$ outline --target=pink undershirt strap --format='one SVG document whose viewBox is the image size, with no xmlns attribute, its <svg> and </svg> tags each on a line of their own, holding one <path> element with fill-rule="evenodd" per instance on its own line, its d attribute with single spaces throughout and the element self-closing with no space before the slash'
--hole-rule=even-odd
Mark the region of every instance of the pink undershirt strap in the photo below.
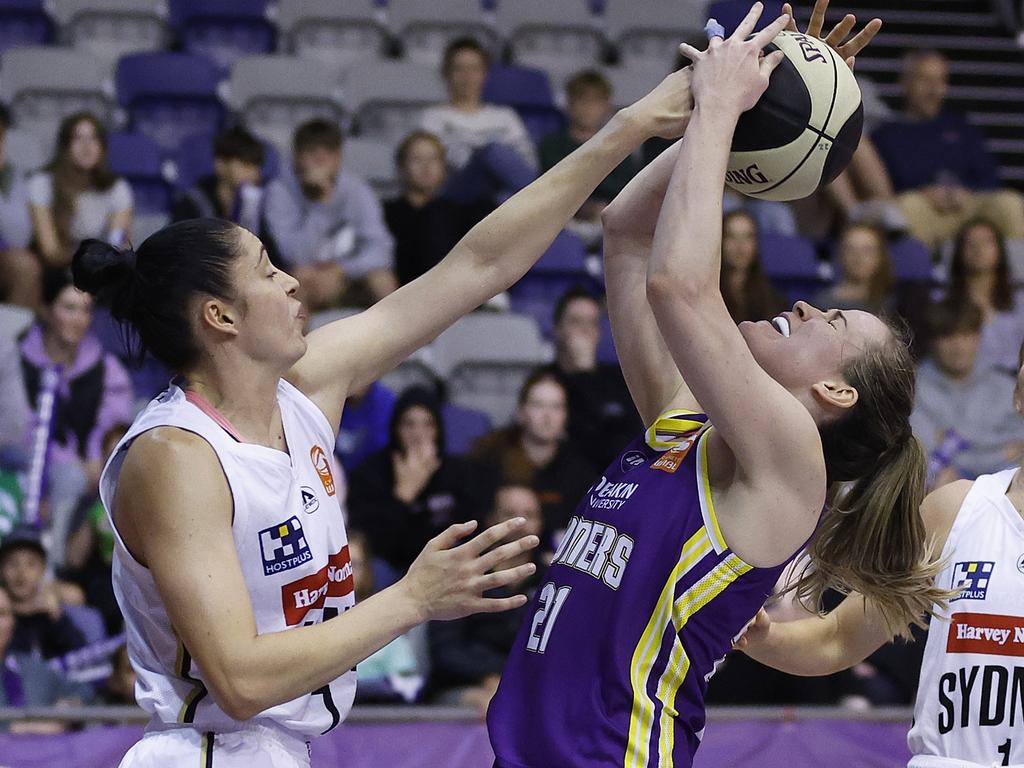
<svg viewBox="0 0 1024 768">
<path fill-rule="evenodd" d="M 191 390 L 185 390 L 185 394 L 186 400 L 196 406 L 229 434 L 233 438 L 240 443 L 244 443 L 245 441 L 231 423 L 211 404 L 199 394 Z"/>
</svg>

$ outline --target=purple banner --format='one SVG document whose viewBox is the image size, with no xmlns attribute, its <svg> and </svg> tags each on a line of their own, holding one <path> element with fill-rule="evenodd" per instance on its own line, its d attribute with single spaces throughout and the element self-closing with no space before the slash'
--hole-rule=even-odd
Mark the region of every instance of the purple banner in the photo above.
<svg viewBox="0 0 1024 768">
<path fill-rule="evenodd" d="M 730 768 L 750 765 L 759 768 L 819 768 L 824 765 L 853 766 L 860 768 L 898 768 L 906 765 L 909 755 L 906 745 L 907 724 L 818 720 L 812 721 L 774 722 L 753 720 L 711 723 L 708 728 L 694 768 Z M 490 768 L 493 760 L 484 725 L 460 722 L 380 723 L 350 723 L 313 742 L 313 768 L 340 766 L 348 768 Z M 0 734 L 0 766 L 7 768 L 115 768 L 125 752 L 142 734 L 142 726 L 94 727 L 84 731 L 57 736 L 44 736 Z"/>
</svg>

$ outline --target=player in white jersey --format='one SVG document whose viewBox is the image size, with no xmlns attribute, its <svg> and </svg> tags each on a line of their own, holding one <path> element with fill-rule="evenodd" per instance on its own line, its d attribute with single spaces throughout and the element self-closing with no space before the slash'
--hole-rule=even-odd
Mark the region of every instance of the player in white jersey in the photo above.
<svg viewBox="0 0 1024 768">
<path fill-rule="evenodd" d="M 915 708 L 915 719 L 907 739 L 913 755 L 909 768 L 976 768 L 980 766 L 1009 766 L 1024 768 L 1024 473 L 1017 467 L 969 481 L 958 481 L 935 490 L 925 500 L 921 512 L 936 549 L 941 548 L 945 568 L 937 575 L 937 586 L 959 590 L 942 616 L 933 616 L 925 649 Z M 855 665 L 892 638 L 892 633 L 870 602 L 854 593 L 826 617 L 772 624 L 764 613 L 738 645 L 759 662 L 794 675 L 827 675 Z M 1024 349 L 1022 345 L 1014 401 L 1016 409 L 1024 417 Z"/>
<path fill-rule="evenodd" d="M 140 416 L 105 468 L 100 489 L 116 535 L 113 579 L 128 631 L 129 655 L 138 675 L 137 698 L 152 717 L 145 738 L 125 755 L 123 767 L 213 765 L 217 768 L 308 765 L 307 741 L 342 721 L 354 697 L 354 666 L 417 623 L 521 606 L 526 598 L 484 599 L 484 591 L 517 582 L 534 566 L 504 567 L 506 561 L 538 543 L 533 535 L 509 541 L 523 521 L 504 522 L 463 543 L 476 524 L 454 525 L 430 542 L 399 583 L 354 607 L 350 565 L 331 452 L 345 397 L 383 375 L 462 316 L 510 286 L 528 270 L 604 177 L 649 138 L 682 136 L 692 105 L 687 72 L 670 75 L 648 95 L 615 115 L 596 136 L 481 222 L 435 268 L 359 315 L 331 323 L 305 337 L 296 280 L 274 266 L 258 237 L 231 223 L 205 218 L 173 224 L 148 238 L 136 252 L 85 240 L 73 259 L 74 282 L 106 305 L 136 341 L 179 376 Z"/>
</svg>

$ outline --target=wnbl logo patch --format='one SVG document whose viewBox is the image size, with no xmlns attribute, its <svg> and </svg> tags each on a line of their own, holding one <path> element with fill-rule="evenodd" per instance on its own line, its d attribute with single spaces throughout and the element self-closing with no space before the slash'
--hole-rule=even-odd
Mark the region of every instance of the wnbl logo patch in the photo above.
<svg viewBox="0 0 1024 768">
<path fill-rule="evenodd" d="M 312 555 L 305 539 L 301 523 L 297 517 L 293 516 L 285 522 L 260 531 L 259 537 L 265 575 L 270 575 L 294 568 L 312 559 Z"/>
<path fill-rule="evenodd" d="M 985 600 L 990 580 L 994 567 L 994 561 L 968 561 L 955 563 L 951 587 L 953 589 L 963 589 L 962 593 L 949 602 L 964 599 Z"/>
</svg>

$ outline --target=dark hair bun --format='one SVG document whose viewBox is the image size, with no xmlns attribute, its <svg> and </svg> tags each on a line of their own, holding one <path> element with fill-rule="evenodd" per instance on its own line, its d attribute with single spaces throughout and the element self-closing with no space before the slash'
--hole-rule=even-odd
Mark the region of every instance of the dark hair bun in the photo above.
<svg viewBox="0 0 1024 768">
<path fill-rule="evenodd" d="M 126 320 L 132 304 L 136 277 L 136 253 L 130 249 L 118 249 L 108 243 L 95 239 L 86 239 L 81 242 L 73 257 L 72 272 L 74 283 L 77 288 L 93 295 L 100 304 L 109 307 L 114 317 L 120 320 Z"/>
</svg>

